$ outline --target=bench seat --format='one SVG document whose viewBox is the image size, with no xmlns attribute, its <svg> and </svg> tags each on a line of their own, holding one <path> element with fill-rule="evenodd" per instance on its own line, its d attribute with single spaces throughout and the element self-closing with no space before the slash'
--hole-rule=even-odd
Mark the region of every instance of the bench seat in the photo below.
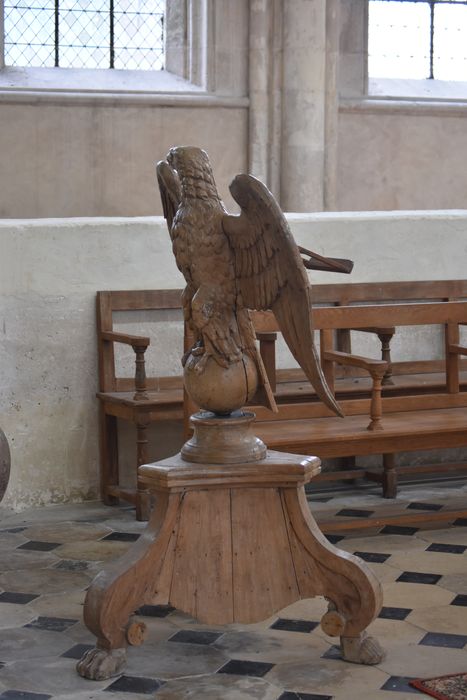
<svg viewBox="0 0 467 700">
<path fill-rule="evenodd" d="M 430 449 L 453 447 L 461 447 L 467 445 L 467 424 L 466 397 L 461 397 L 464 405 L 458 408 L 431 409 L 411 411 L 409 415 L 407 411 L 384 414 L 384 430 L 377 433 L 367 430 L 368 417 L 364 415 L 349 415 L 342 419 L 334 417 L 294 420 L 281 420 L 279 430 L 277 421 L 258 421 L 255 427 L 255 434 L 262 439 L 270 449 L 301 454 L 316 454 L 323 458 L 328 458 L 408 451 L 423 450 L 429 442 Z"/>
</svg>

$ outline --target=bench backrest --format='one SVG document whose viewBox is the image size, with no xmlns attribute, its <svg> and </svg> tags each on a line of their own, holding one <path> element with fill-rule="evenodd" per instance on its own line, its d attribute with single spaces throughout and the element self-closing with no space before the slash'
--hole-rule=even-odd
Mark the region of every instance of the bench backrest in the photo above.
<svg viewBox="0 0 467 700">
<path fill-rule="evenodd" d="M 367 326 L 390 325 L 413 325 L 425 323 L 457 323 L 463 318 L 464 305 L 449 303 L 451 317 L 445 318 L 446 305 L 440 302 L 457 299 L 467 299 L 467 280 L 448 280 L 443 281 L 352 283 L 313 285 L 312 296 L 314 305 L 313 324 L 316 329 L 342 329 L 345 334 L 347 329 Z M 97 326 L 100 391 L 134 391 L 135 385 L 134 377 L 116 377 L 114 345 L 102 337 L 103 333 L 113 330 L 114 312 L 123 311 L 139 311 L 181 309 L 181 289 L 167 290 L 135 290 L 101 291 L 97 293 Z M 255 329 L 267 340 L 267 333 L 279 331 L 272 312 L 252 312 Z M 147 377 L 147 389 L 181 388 L 181 379 L 177 377 Z M 428 304 L 409 304 L 403 312 L 400 303 L 385 305 L 383 320 L 381 317 L 381 303 L 396 302 L 409 302 L 422 300 Z"/>
<path fill-rule="evenodd" d="M 103 338 L 103 333 L 113 331 L 114 317 L 114 312 L 127 311 L 152 311 L 176 309 L 181 309 L 181 289 L 174 290 L 141 290 L 101 291 L 97 292 L 96 301 L 97 338 L 98 345 L 99 385 L 100 391 L 107 392 L 135 391 L 135 377 L 116 377 L 114 343 Z M 181 388 L 182 382 L 180 377 L 147 377 L 146 382 L 147 388 L 151 390 Z"/>
</svg>

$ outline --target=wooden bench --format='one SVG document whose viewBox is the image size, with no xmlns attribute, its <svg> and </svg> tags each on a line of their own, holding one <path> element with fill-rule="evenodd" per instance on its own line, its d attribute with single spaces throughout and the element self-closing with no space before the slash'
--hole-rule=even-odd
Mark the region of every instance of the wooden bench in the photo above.
<svg viewBox="0 0 467 700">
<path fill-rule="evenodd" d="M 345 413 L 345 419 L 340 419 L 330 414 L 329 410 L 311 397 L 304 401 L 279 405 L 279 413 L 275 416 L 258 406 L 256 433 L 272 449 L 315 455 L 326 458 L 379 454 L 383 455 L 383 470 L 354 469 L 322 473 L 315 481 L 348 478 L 364 477 L 383 484 L 383 494 L 388 497 L 396 496 L 397 472 L 404 474 L 445 470 L 466 470 L 466 464 L 423 465 L 395 468 L 394 455 L 399 452 L 467 446 L 467 378 L 465 370 L 461 373 L 461 355 L 467 355 L 467 348 L 459 345 L 459 325 L 467 325 L 467 301 L 384 304 L 384 321 L 397 328 L 403 326 L 440 325 L 444 328 L 446 356 L 443 362 L 444 374 L 440 373 L 440 360 L 393 364 L 393 382 L 389 385 L 381 386 L 389 363 L 335 350 L 335 331 L 377 326 L 383 307 L 379 304 L 314 309 L 314 327 L 320 331 L 323 370 Z M 336 379 L 335 365 L 353 366 L 370 374 L 371 382 L 366 382 L 366 395 L 362 379 L 358 391 L 349 386 L 348 380 Z M 255 315 L 255 325 L 260 331 L 277 332 L 277 324 L 272 314 Z M 398 374 L 409 369 L 411 374 Z"/>
<path fill-rule="evenodd" d="M 443 418 L 437 443 L 431 430 L 433 448 L 450 446 L 454 436 L 447 410 L 461 409 L 457 419 L 462 423 L 464 412 L 464 391 L 467 387 L 467 378 L 464 374 L 465 362 L 459 361 L 462 353 L 456 333 L 465 305 L 453 304 L 449 300 L 467 298 L 467 282 L 456 280 L 437 282 L 314 285 L 314 326 L 320 330 L 322 359 L 324 370 L 347 416 L 344 420 L 329 416 L 299 369 L 276 370 L 276 340 L 278 331 L 271 313 L 253 313 L 261 350 L 279 405 L 277 417 L 257 406 L 258 432 L 270 447 L 299 453 L 303 450 L 323 457 L 338 456 L 351 458 L 363 454 L 383 454 L 384 470 L 380 473 L 373 470 L 353 469 L 322 473 L 321 479 L 354 478 L 361 476 L 382 482 L 386 496 L 394 495 L 396 480 L 393 457 L 395 452 L 420 448 L 413 446 L 425 441 L 416 437 L 417 411 L 429 405 L 431 411 L 438 410 Z M 101 292 L 97 293 L 97 328 L 99 359 L 100 446 L 101 456 L 101 491 L 104 502 L 111 504 L 122 498 L 136 504 L 138 519 L 146 518 L 148 506 L 146 492 L 140 483 L 136 489 L 121 488 L 119 481 L 117 419 L 123 419 L 136 425 L 135 467 L 149 461 L 147 430 L 150 423 L 183 418 L 184 412 L 182 377 L 146 376 L 144 358 L 150 338 L 125 334 L 114 331 L 114 313 L 121 311 L 151 310 L 155 311 L 180 309 L 180 290 L 150 290 Z M 447 392 L 443 360 L 391 363 L 390 340 L 398 325 L 410 325 L 415 318 L 414 324 L 448 323 L 448 341 L 450 345 Z M 381 342 L 379 358 L 351 358 L 351 329 L 376 334 Z M 132 347 L 135 354 L 135 376 L 122 378 L 116 376 L 114 343 L 123 343 Z M 399 303 L 385 306 L 383 328 L 380 303 L 428 299 L 433 303 L 411 305 L 400 315 L 402 307 Z M 398 413 L 405 414 L 397 426 L 394 421 Z M 406 427 L 408 415 L 413 428 L 408 433 Z M 455 444 L 465 444 L 458 433 Z M 454 308 L 457 315 L 453 321 L 449 315 Z M 413 467 L 404 467 L 401 471 L 408 474 Z M 369 306 L 361 306 L 361 302 L 377 302 Z M 437 315 L 434 319 L 429 316 L 434 309 Z M 185 415 L 190 409 L 185 401 Z M 442 465 L 447 469 L 458 465 Z M 382 420 L 383 430 L 377 430 Z M 181 355 L 182 347 L 175 351 Z"/>
</svg>

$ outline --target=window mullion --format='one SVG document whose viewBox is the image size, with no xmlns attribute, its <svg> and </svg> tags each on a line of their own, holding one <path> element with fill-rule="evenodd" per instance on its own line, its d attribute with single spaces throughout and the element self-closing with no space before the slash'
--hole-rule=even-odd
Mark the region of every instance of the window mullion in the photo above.
<svg viewBox="0 0 467 700">
<path fill-rule="evenodd" d="M 430 0 L 430 45 L 429 68 L 429 79 L 434 79 L 434 20 L 435 4 L 434 0 Z"/>
<path fill-rule="evenodd" d="M 109 16 L 110 24 L 110 41 L 109 45 L 110 51 L 110 68 L 113 69 L 115 62 L 115 56 L 114 33 L 114 0 L 110 0 L 110 18 Z"/>
<path fill-rule="evenodd" d="M 54 19 L 54 63 L 55 67 L 59 67 L 59 0 L 55 0 Z"/>
</svg>

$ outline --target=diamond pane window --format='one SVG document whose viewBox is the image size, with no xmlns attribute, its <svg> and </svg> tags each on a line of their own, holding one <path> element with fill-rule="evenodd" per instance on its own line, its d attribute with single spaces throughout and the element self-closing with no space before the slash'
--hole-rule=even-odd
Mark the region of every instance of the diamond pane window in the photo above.
<svg viewBox="0 0 467 700">
<path fill-rule="evenodd" d="M 369 0 L 368 55 L 368 73 L 371 78 L 382 78 L 460 80 L 467 81 L 467 0 Z"/>
<path fill-rule="evenodd" d="M 5 0 L 4 10 L 5 18 L 5 64 L 17 66 L 46 67 L 56 66 L 78 68 L 112 68 L 142 70 L 160 70 L 164 68 L 164 30 L 165 0 Z"/>
</svg>

